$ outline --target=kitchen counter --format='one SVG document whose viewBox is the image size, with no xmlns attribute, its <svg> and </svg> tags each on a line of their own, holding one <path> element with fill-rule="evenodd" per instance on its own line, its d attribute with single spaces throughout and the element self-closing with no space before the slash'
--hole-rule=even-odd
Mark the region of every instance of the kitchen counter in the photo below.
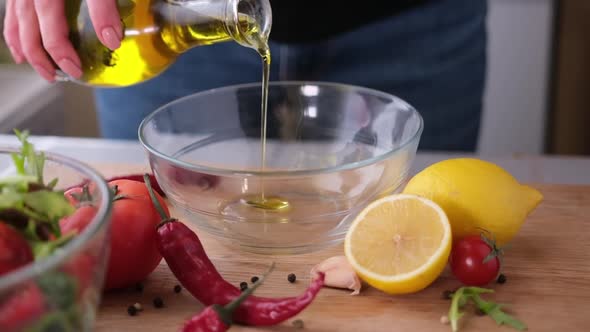
<svg viewBox="0 0 590 332">
<path fill-rule="evenodd" d="M 534 183 L 544 196 L 544 202 L 527 219 L 504 262 L 504 268 L 510 281 L 502 285 L 492 285 L 496 301 L 510 305 L 510 312 L 526 323 L 532 331 L 584 331 L 590 324 L 590 317 L 581 308 L 590 301 L 590 287 L 582 281 L 590 272 L 590 266 L 585 258 L 590 247 L 586 235 L 590 230 L 589 216 L 590 182 L 590 157 L 510 156 L 499 157 L 478 155 L 478 157 L 493 161 L 504 167 L 521 181 Z M 458 284 L 447 269 L 431 286 L 416 295 L 389 296 L 370 287 L 364 287 L 359 296 L 351 297 L 348 291 L 325 288 L 311 305 L 295 317 L 305 322 L 305 330 L 314 331 L 450 331 L 449 326 L 440 323 L 440 317 L 448 312 L 449 301 L 441 298 L 442 291 L 457 288 Z M 124 291 L 107 293 L 102 299 L 96 322 L 96 331 L 145 331 L 147 327 L 155 331 L 176 331 L 185 320 L 202 310 L 203 306 L 186 290 L 173 294 L 172 289 L 178 282 L 164 261 L 143 283 L 144 289 L 141 293 Z M 34 136 L 30 139 L 39 149 L 59 153 L 84 161 L 106 176 L 139 172 L 147 168 L 145 153 L 138 142 L 91 139 Z M 302 293 L 309 282 L 309 271 L 316 264 L 329 257 L 342 254 L 341 247 L 333 246 L 313 253 L 283 256 L 278 262 L 276 270 L 259 292 L 259 296 L 276 297 L 289 296 Z M 207 232 L 199 232 L 199 238 L 223 278 L 236 285 L 245 278 L 260 273 L 261 267 L 268 264 L 268 256 L 232 250 Z M 493 320 L 473 317 L 468 311 L 460 323 L 461 331 L 501 331 Z M 458 154 L 420 152 L 413 164 L 413 173 L 438 160 L 459 156 Z M 234 326 L 231 331 L 291 331 L 292 319 L 278 326 L 259 329 Z M 133 303 L 141 303 L 145 309 L 138 317 L 129 317 L 126 308 Z M 19 146 L 15 136 L 0 135 L 0 146 Z M 162 297 L 166 303 L 163 309 L 153 309 L 149 303 L 156 297 Z M 288 273 L 296 273 L 298 282 L 287 286 L 284 277 Z M 546 308 L 573 308 L 573 310 L 546 310 Z"/>
<path fill-rule="evenodd" d="M 544 200 L 528 218 L 504 254 L 503 271 L 509 281 L 501 285 L 493 283 L 485 286 L 494 290 L 494 294 L 488 294 L 484 297 L 507 306 L 510 313 L 527 324 L 529 331 L 542 332 L 565 331 L 587 331 L 590 324 L 590 317 L 584 309 L 590 301 L 590 285 L 587 281 L 590 269 L 587 253 L 590 247 L 590 185 L 532 184 L 544 195 Z M 303 320 L 305 327 L 302 331 L 326 332 L 331 331 L 359 331 L 390 332 L 413 331 L 450 332 L 450 326 L 439 323 L 441 316 L 448 313 L 451 302 L 440 297 L 444 291 L 455 289 L 461 285 L 452 274 L 447 268 L 435 282 L 421 292 L 404 295 L 388 295 L 370 287 L 364 287 L 358 296 L 351 296 L 349 290 L 324 288 L 313 303 L 298 315 L 277 326 L 253 328 L 233 325 L 231 332 L 275 331 L 296 331 L 291 326 L 296 319 Z M 122 331 L 131 332 L 157 331 L 162 332 L 175 332 L 188 318 L 202 311 L 203 305 L 184 288 L 179 294 L 171 291 L 178 281 L 164 260 L 142 284 L 143 292 L 125 291 L 107 293 L 102 300 L 96 323 L 96 332 Z M 185 219 L 180 218 L 196 231 L 206 253 L 225 280 L 235 285 L 260 273 L 272 260 L 276 261 L 276 269 L 262 287 L 256 292 L 259 296 L 276 298 L 301 294 L 309 283 L 310 271 L 314 265 L 330 257 L 343 254 L 341 244 L 311 253 L 296 255 L 272 256 L 249 253 L 224 242 Z M 478 317 L 468 308 L 459 323 L 459 332 L 499 332 L 516 331 L 507 327 L 500 327 L 490 318 Z M 146 165 L 128 165 L 122 164 L 106 165 L 94 164 L 98 171 L 107 176 L 136 173 L 146 169 Z M 137 317 L 129 317 L 126 308 L 133 303 L 141 303 L 144 309 Z M 166 305 L 160 309 L 154 309 L 151 303 L 155 297 L 161 297 Z M 297 275 L 297 282 L 290 284 L 285 280 L 288 273 Z M 508 165 L 527 165 L 526 161 L 520 159 L 504 163 Z M 183 216 L 171 204 L 172 216 Z M 429 155 L 421 155 L 418 160 L 428 161 Z"/>
<path fill-rule="evenodd" d="M 590 184 L 590 157 L 580 156 L 513 155 L 507 156 L 501 156 L 431 152 L 418 152 L 412 168 L 412 174 L 435 162 L 444 159 L 461 156 L 473 156 L 494 162 L 504 168 L 512 174 L 520 181 L 530 183 L 565 184 Z M 122 163 L 129 164 L 142 164 L 147 162 L 146 154 L 139 142 L 88 138 L 76 138 L 49 136 L 34 136 L 30 139 L 38 149 L 58 153 L 92 164 Z M 18 147 L 19 143 L 13 135 L 0 135 L 0 146 L 7 146 Z"/>
</svg>

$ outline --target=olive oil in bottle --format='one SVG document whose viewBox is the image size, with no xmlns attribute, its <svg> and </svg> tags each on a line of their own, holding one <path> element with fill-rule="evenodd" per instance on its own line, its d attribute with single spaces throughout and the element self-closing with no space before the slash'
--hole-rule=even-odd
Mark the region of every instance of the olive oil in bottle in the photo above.
<svg viewBox="0 0 590 332">
<path fill-rule="evenodd" d="M 70 31 L 69 37 L 82 62 L 83 77 L 76 82 L 93 86 L 114 87 L 123 87 L 143 82 L 157 76 L 169 67 L 179 55 L 194 47 L 223 42 L 234 41 L 244 46 L 259 50 L 264 49 L 270 32 L 271 20 L 270 4 L 265 0 L 117 0 L 120 16 L 124 27 L 123 38 L 119 49 L 111 50 L 101 44 L 91 22 L 86 1 L 82 0 L 66 0 L 66 15 Z M 65 76 L 63 80 L 72 80 Z"/>
</svg>

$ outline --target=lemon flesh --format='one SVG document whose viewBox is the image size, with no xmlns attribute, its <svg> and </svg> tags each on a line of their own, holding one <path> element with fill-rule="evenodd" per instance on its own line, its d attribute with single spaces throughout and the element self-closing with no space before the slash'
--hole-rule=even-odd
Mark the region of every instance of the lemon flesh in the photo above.
<svg viewBox="0 0 590 332">
<path fill-rule="evenodd" d="M 447 216 L 439 206 L 430 200 L 414 195 L 397 194 L 383 197 L 367 206 L 352 222 L 345 239 L 345 254 L 352 267 L 363 280 L 373 287 L 390 294 L 401 294 L 417 292 L 427 287 L 442 273 L 450 253 L 452 238 L 451 229 Z"/>
<path fill-rule="evenodd" d="M 441 206 L 446 213 L 450 221 L 454 238 L 458 239 L 469 235 L 480 234 L 483 228 L 492 233 L 500 246 L 510 241 L 518 232 L 527 217 L 540 203 L 543 198 L 542 194 L 534 188 L 521 184 L 510 174 L 505 170 L 497 165 L 490 162 L 474 158 L 456 158 L 442 161 L 431 165 L 414 176 L 404 188 L 403 193 L 418 195 L 429 199 Z"/>
</svg>

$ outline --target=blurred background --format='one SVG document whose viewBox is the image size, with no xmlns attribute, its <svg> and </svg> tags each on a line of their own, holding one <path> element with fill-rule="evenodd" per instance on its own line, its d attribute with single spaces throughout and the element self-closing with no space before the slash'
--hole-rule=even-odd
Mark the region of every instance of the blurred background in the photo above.
<svg viewBox="0 0 590 332">
<path fill-rule="evenodd" d="M 590 84 L 590 43 L 589 32 L 590 0 L 490 0 L 488 20 L 489 44 L 488 51 L 489 59 L 482 128 L 478 152 L 490 155 L 523 154 L 542 154 L 590 155 L 590 130 L 585 129 L 590 123 L 590 113 L 586 109 L 590 98 L 584 91 Z M 91 90 L 74 84 L 47 84 L 25 65 L 19 66 L 12 64 L 8 51 L 0 39 L 0 133 L 11 133 L 13 127 L 30 128 L 33 134 L 86 137 L 98 137 L 98 132 Z M 3 16 L 4 1 L 0 0 L 0 17 Z"/>
</svg>

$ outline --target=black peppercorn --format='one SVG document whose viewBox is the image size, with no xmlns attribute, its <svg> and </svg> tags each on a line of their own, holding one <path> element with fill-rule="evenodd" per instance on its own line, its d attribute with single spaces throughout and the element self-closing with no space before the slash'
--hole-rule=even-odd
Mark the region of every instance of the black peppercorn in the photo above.
<svg viewBox="0 0 590 332">
<path fill-rule="evenodd" d="M 180 285 L 175 285 L 174 288 L 174 292 L 176 293 L 180 293 L 182 289 Z"/>
<path fill-rule="evenodd" d="M 246 291 L 244 290 L 248 289 L 248 283 L 246 282 L 242 282 L 241 281 L 240 286 L 241 291 Z"/>
<path fill-rule="evenodd" d="M 127 308 L 128 315 L 129 314 L 131 316 L 135 316 L 137 313 L 137 308 L 134 306 L 132 305 Z"/>
<path fill-rule="evenodd" d="M 292 324 L 295 329 L 302 329 L 304 328 L 304 324 L 302 320 L 300 319 L 296 319 L 298 320 L 294 320 Z"/>
<path fill-rule="evenodd" d="M 256 283 L 259 279 L 257 276 L 253 276 L 251 279 L 252 284 L 253 283 Z"/>
<path fill-rule="evenodd" d="M 290 283 L 294 283 L 296 280 L 296 275 L 294 273 L 290 273 L 288 276 L 288 280 Z"/>
<path fill-rule="evenodd" d="M 497 279 L 497 283 L 500 284 L 504 284 L 507 280 L 506 276 L 504 274 L 500 274 Z"/>
<path fill-rule="evenodd" d="M 154 297 L 153 303 L 154 307 L 158 308 L 162 308 L 164 306 L 164 302 L 163 301 L 160 297 L 156 297 L 155 299 Z"/>
</svg>

